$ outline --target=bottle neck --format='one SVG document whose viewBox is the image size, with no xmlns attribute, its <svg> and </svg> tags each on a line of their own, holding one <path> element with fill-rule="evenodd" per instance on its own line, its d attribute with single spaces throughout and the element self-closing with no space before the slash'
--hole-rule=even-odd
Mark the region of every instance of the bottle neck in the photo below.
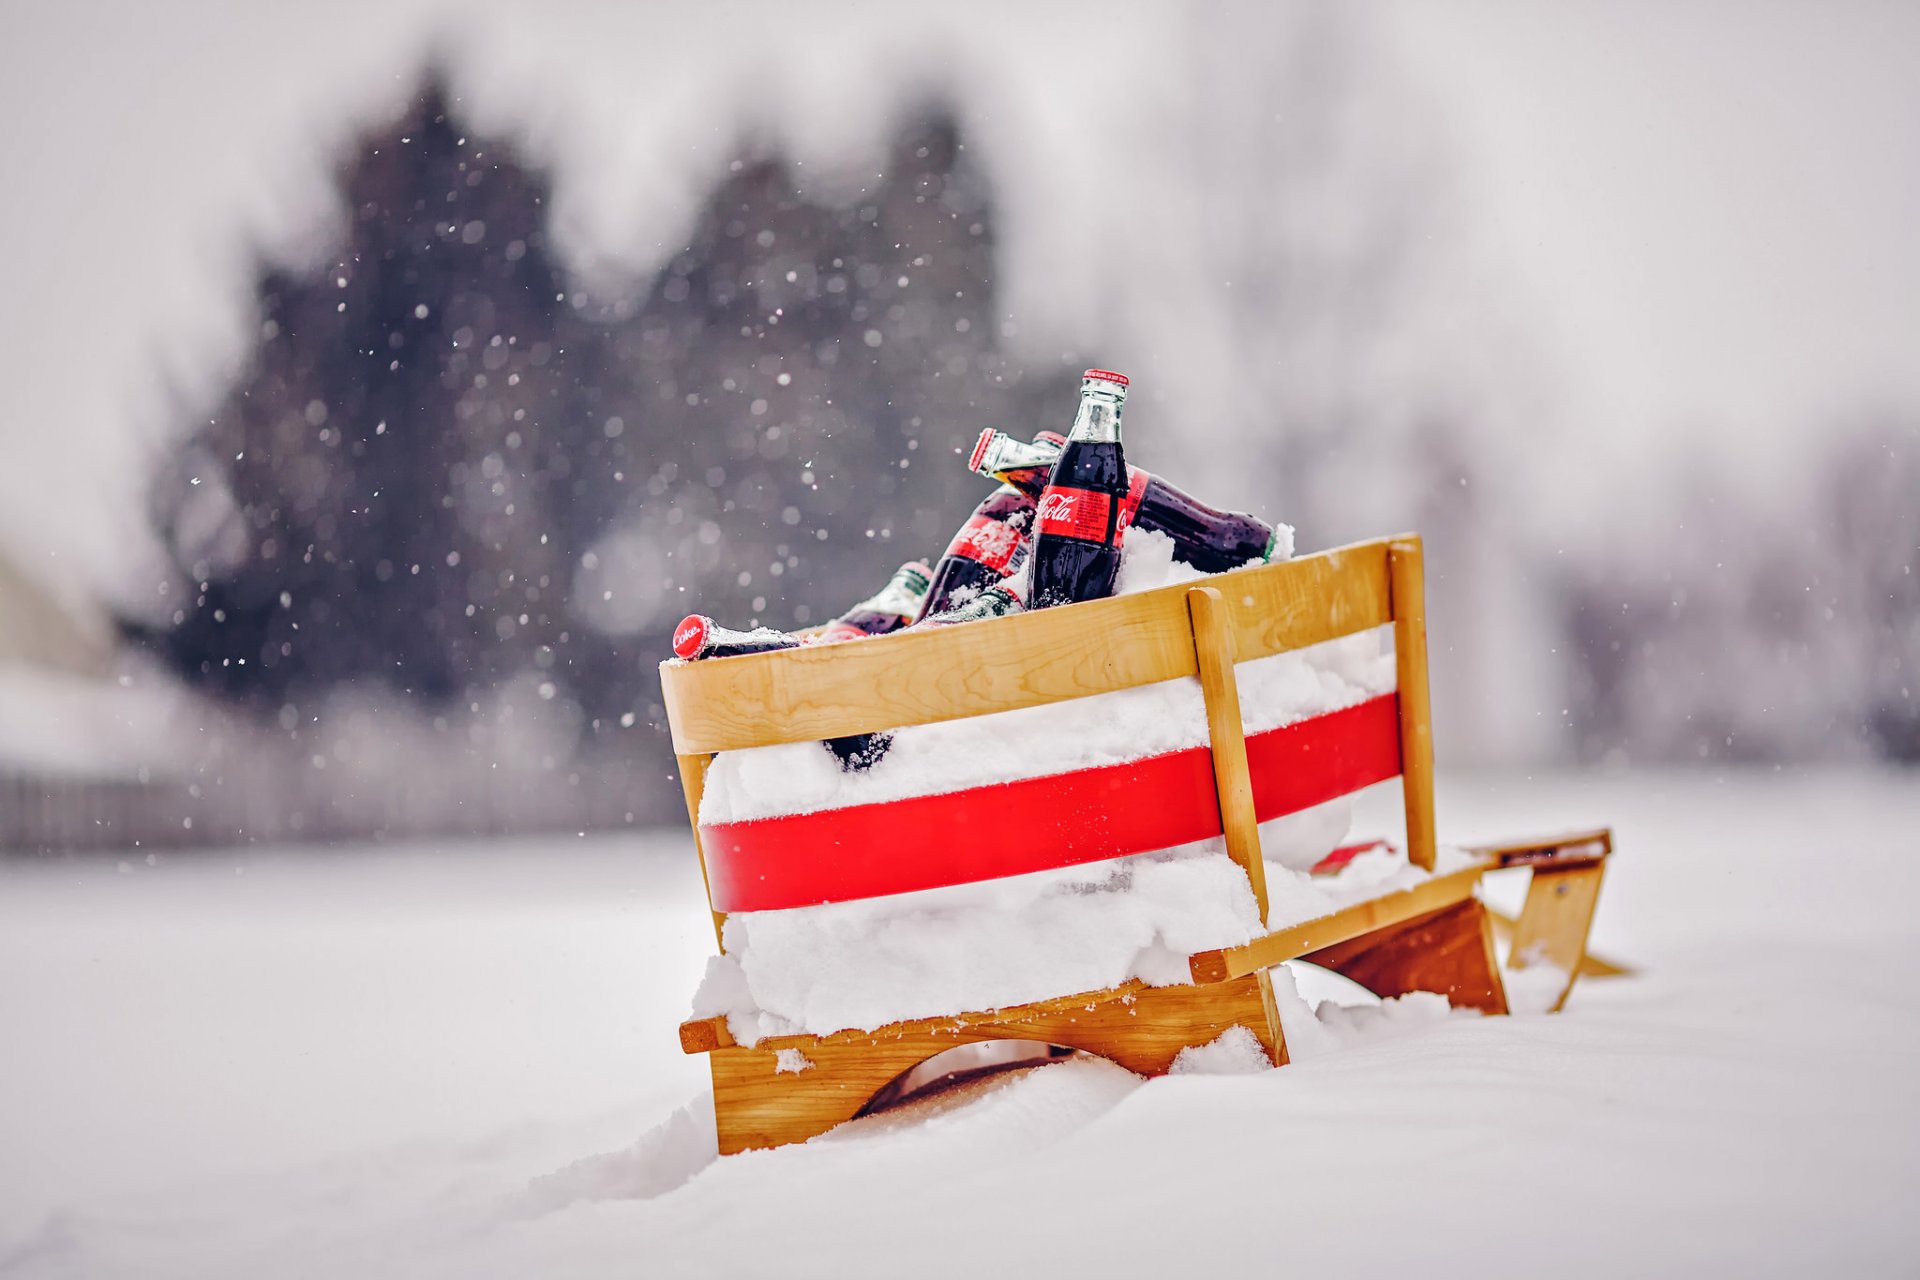
<svg viewBox="0 0 1920 1280">
<path fill-rule="evenodd" d="M 970 460 L 971 469 L 984 476 L 1003 478 L 1011 474 L 1050 470 L 1060 453 L 1059 436 L 1048 435 L 1030 444 L 989 428 L 982 433 Z"/>
<path fill-rule="evenodd" d="M 1086 443 L 1118 443 L 1121 439 L 1121 416 L 1124 394 L 1111 394 L 1106 390 L 1087 387 L 1082 389 L 1080 405 L 1070 435 L 1071 441 Z"/>
<path fill-rule="evenodd" d="M 910 619 L 917 614 L 930 586 L 930 571 L 923 563 L 911 562 L 900 568 L 886 586 L 879 593 L 858 605 L 845 616 L 863 612 Z"/>
</svg>

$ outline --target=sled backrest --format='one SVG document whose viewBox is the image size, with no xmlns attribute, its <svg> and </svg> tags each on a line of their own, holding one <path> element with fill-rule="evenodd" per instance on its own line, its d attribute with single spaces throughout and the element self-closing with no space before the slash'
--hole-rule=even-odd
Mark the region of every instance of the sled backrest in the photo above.
<svg viewBox="0 0 1920 1280">
<path fill-rule="evenodd" d="M 696 836 L 706 768 L 713 752 L 852 735 L 1019 709 L 1197 675 L 1205 691 L 1220 808 L 1230 850 L 1247 868 L 1264 911 L 1265 900 L 1233 665 L 1392 623 L 1399 685 L 1397 724 L 1410 856 L 1418 866 L 1433 866 L 1434 834 L 1421 545 L 1417 535 L 1400 535 L 1155 590 L 987 621 L 840 644 L 660 667 L 663 698 Z"/>
</svg>

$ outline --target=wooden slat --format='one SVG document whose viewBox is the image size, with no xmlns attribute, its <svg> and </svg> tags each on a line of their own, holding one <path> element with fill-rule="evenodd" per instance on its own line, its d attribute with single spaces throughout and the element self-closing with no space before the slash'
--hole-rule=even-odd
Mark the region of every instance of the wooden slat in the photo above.
<svg viewBox="0 0 1920 1280">
<path fill-rule="evenodd" d="M 1578 977 L 1589 979 L 1603 979 L 1617 977 L 1632 976 L 1637 972 L 1633 967 L 1608 959 L 1588 950 L 1583 955 L 1576 971 Z M 1517 918 L 1489 907 L 1488 914 L 1497 936 L 1510 941 L 1517 925 Z"/>
<path fill-rule="evenodd" d="M 1227 625 L 1225 600 L 1217 587 L 1192 587 L 1187 594 L 1193 642 L 1208 722 L 1208 736 L 1218 809 L 1227 851 L 1247 875 L 1263 928 L 1268 915 L 1268 894 L 1234 662 L 1233 636 Z"/>
<path fill-rule="evenodd" d="M 1466 846 L 1467 851 L 1492 860 L 1504 867 L 1550 862 L 1560 864 L 1604 858 L 1612 852 L 1612 837 L 1610 828 L 1592 828 L 1553 836 Z"/>
<path fill-rule="evenodd" d="M 902 1073 L 955 1045 L 1011 1038 L 1057 1044 L 1094 1053 L 1142 1075 L 1163 1075 L 1183 1048 L 1207 1044 L 1234 1025 L 1248 1028 L 1275 1062 L 1285 1061 L 1284 1045 L 1271 1033 L 1258 981 L 1250 977 L 1234 983 L 1153 988 L 1140 983 L 992 1012 L 892 1024 L 872 1032 L 845 1032 L 826 1037 L 794 1036 L 763 1040 L 753 1048 L 722 1047 L 710 1055 L 721 1154 L 805 1140 L 854 1117 L 877 1092 Z M 797 1051 L 809 1066 L 797 1072 L 777 1070 L 782 1049 Z"/>
<path fill-rule="evenodd" d="M 1534 868 L 1528 891 L 1512 940 L 1508 966 L 1518 971 L 1545 962 L 1567 973 L 1567 981 L 1549 1010 L 1558 1012 L 1570 992 L 1585 957 L 1586 945 L 1606 863 L 1596 861 L 1568 866 L 1539 865 Z"/>
<path fill-rule="evenodd" d="M 1262 1008 L 1271 1036 L 1270 1059 L 1275 1067 L 1288 1065 L 1289 1061 L 1283 1029 L 1272 984 L 1271 970 L 1263 969 L 1253 974 L 1261 1000 Z"/>
<path fill-rule="evenodd" d="M 1410 535 L 1391 540 L 1388 556 L 1401 725 L 1402 779 L 1409 859 L 1414 865 L 1431 870 L 1435 864 L 1437 841 L 1434 810 L 1433 760 L 1424 597 L 1423 547 L 1418 536 Z"/>
<path fill-rule="evenodd" d="M 832 737 L 1018 709 L 1196 674 L 1183 584 L 1157 590 L 947 628 L 919 630 L 843 644 L 661 666 L 662 688 L 676 753 L 689 754 Z M 1390 619 L 1386 539 L 1241 571 L 1209 580 L 1223 594 L 1238 661 L 1246 661 L 1383 625 Z"/>
<path fill-rule="evenodd" d="M 1196 953 L 1189 958 L 1190 973 L 1196 982 L 1207 983 L 1237 978 L 1391 925 L 1402 923 L 1469 897 L 1477 880 L 1494 866 L 1491 862 L 1477 861 L 1473 865 L 1437 877 L 1410 888 L 1355 904 L 1330 914 L 1277 930 L 1240 946 Z"/>
<path fill-rule="evenodd" d="M 703 886 L 706 890 L 717 944 L 724 954 L 724 913 L 712 910 L 712 894 L 705 854 L 699 830 L 699 813 L 704 791 L 704 780 L 712 758 L 704 752 L 677 755 L 678 769 L 692 829 L 696 852 L 702 872 Z"/>
<path fill-rule="evenodd" d="M 1412 920 L 1304 955 L 1302 959 L 1337 972 L 1385 999 L 1420 990 L 1444 995 L 1453 1007 L 1474 1008 L 1492 1016 L 1508 1012 L 1489 920 L 1481 903 L 1471 897 Z"/>
<path fill-rule="evenodd" d="M 683 1053 L 690 1055 L 712 1052 L 717 1049 L 735 1046 L 737 1042 L 731 1034 L 725 1017 L 717 1015 L 709 1017 L 690 1019 L 679 1025 L 679 1037 Z"/>
</svg>

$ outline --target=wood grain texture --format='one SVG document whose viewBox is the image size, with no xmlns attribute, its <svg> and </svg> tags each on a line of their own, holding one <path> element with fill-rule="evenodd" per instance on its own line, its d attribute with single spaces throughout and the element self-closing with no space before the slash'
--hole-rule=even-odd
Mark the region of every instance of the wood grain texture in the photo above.
<svg viewBox="0 0 1920 1280">
<path fill-rule="evenodd" d="M 1502 867 L 1546 863 L 1561 865 L 1607 857 L 1612 851 L 1612 834 L 1610 828 L 1591 828 L 1551 836 L 1466 846 L 1467 851 L 1493 860 Z"/>
<path fill-rule="evenodd" d="M 678 1031 L 683 1053 L 690 1055 L 711 1052 L 720 1048 L 732 1047 L 736 1044 L 723 1015 L 688 1019 L 680 1024 Z"/>
<path fill-rule="evenodd" d="M 1263 969 L 1252 975 L 1257 985 L 1262 1005 L 1263 1014 L 1270 1032 L 1271 1044 L 1262 1043 L 1269 1049 L 1269 1058 L 1276 1067 L 1288 1065 L 1289 1060 L 1282 1025 L 1272 984 L 1271 971 Z"/>
<path fill-rule="evenodd" d="M 1472 897 L 1406 922 L 1304 955 L 1302 959 L 1345 976 L 1385 999 L 1423 990 L 1445 996 L 1453 1007 L 1474 1008 L 1491 1015 L 1508 1013 L 1504 988 L 1501 982 L 1491 926 L 1481 903 Z"/>
<path fill-rule="evenodd" d="M 710 1053 L 720 1153 L 724 1154 L 806 1140 L 854 1117 L 871 1097 L 899 1075 L 954 1045 L 1011 1038 L 1057 1044 L 1096 1054 L 1144 1076 L 1164 1075 L 1182 1048 L 1208 1044 L 1232 1026 L 1246 1026 L 1276 1063 L 1284 1061 L 1284 1045 L 1269 1019 L 1260 982 L 1250 977 L 1236 983 L 1154 988 L 1139 983 L 1002 1010 L 898 1023 L 870 1032 L 844 1032 L 825 1037 L 793 1036 L 764 1040 L 753 1048 L 723 1047 Z M 778 1054 L 784 1049 L 797 1051 L 810 1065 L 801 1071 L 778 1071 Z"/>
<path fill-rule="evenodd" d="M 1432 870 L 1438 852 L 1434 809 L 1433 758 L 1424 595 L 1423 549 L 1416 534 L 1390 540 L 1388 559 L 1401 725 L 1402 779 L 1409 859 L 1417 866 Z"/>
<path fill-rule="evenodd" d="M 1575 972 L 1577 977 L 1588 979 L 1603 979 L 1632 976 L 1638 972 L 1635 968 L 1618 961 L 1608 959 L 1587 949 L 1583 955 Z M 1511 941 L 1517 924 L 1517 917 L 1506 914 L 1492 907 L 1487 907 L 1488 914 L 1497 938 Z"/>
<path fill-rule="evenodd" d="M 712 758 L 706 753 L 677 754 L 677 766 L 689 815 L 696 853 L 701 869 L 704 888 L 709 902 L 716 942 L 724 955 L 724 913 L 712 910 L 712 894 L 704 850 L 702 846 L 699 828 L 699 812 L 704 792 L 704 780 Z"/>
<path fill-rule="evenodd" d="M 1549 1009 L 1557 1012 L 1564 1004 L 1586 958 L 1586 944 L 1605 868 L 1604 860 L 1568 866 L 1535 865 L 1525 901 L 1513 932 L 1508 966 L 1518 971 L 1545 962 L 1565 972 L 1568 979 Z"/>
<path fill-rule="evenodd" d="M 659 674 L 676 752 L 690 754 L 842 736 L 1034 706 L 1197 674 L 1183 584 L 953 627 L 911 631 L 847 643 L 687 663 L 663 662 Z M 1216 576 L 1209 582 L 1222 593 L 1238 659 L 1246 661 L 1386 624 L 1391 619 L 1387 572 L 1388 539 Z"/>
<path fill-rule="evenodd" d="M 1192 636 L 1208 724 L 1208 736 L 1217 802 L 1227 851 L 1248 876 L 1263 928 L 1268 916 L 1268 893 L 1237 683 L 1232 631 L 1228 628 L 1224 598 L 1218 588 L 1208 586 L 1191 588 L 1187 593 Z"/>
<path fill-rule="evenodd" d="M 1237 978 L 1383 928 L 1400 924 L 1470 897 L 1479 878 L 1494 864 L 1482 861 L 1412 887 L 1355 904 L 1325 916 L 1288 926 L 1236 947 L 1199 952 L 1189 958 L 1190 972 L 1196 982 L 1207 983 Z"/>
</svg>

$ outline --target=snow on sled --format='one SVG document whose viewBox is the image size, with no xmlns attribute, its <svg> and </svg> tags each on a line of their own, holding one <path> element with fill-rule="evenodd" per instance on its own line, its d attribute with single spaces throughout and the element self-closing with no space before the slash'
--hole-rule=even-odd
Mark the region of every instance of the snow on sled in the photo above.
<svg viewBox="0 0 1920 1280">
<path fill-rule="evenodd" d="M 1509 970 L 1525 970 L 1542 1006 L 1557 1010 L 1588 963 L 1585 947 L 1611 838 L 1606 830 L 1465 849 L 1441 847 L 1435 833 L 1421 542 L 1409 534 L 1086 603 L 844 644 L 661 666 L 664 699 L 722 951 L 680 1036 L 685 1052 L 709 1054 L 721 1153 L 804 1141 L 860 1114 L 922 1064 L 960 1046 L 1020 1040 L 1100 1055 L 1142 1075 L 1165 1075 L 1179 1055 L 1245 1028 L 1276 1067 L 1288 1060 L 1271 970 L 1292 959 L 1332 969 L 1386 999 L 1421 990 L 1492 1015 L 1510 1010 L 1493 938 L 1496 922 L 1511 930 Z M 889 794 L 882 764 L 849 802 L 760 814 L 736 794 L 703 802 L 711 772 L 779 745 L 961 721 L 1044 738 L 1047 717 L 1149 685 L 1190 698 L 1197 683 L 1197 747 L 1140 723 L 1107 761 L 925 794 Z M 1260 665 L 1378 630 L 1391 631 L 1390 690 L 1356 676 L 1270 723 Z M 1262 849 L 1343 796 L 1398 776 L 1404 792 L 1407 847 L 1311 845 L 1302 861 Z M 1498 922 L 1475 893 L 1487 871 L 1533 868 L 1519 918 Z M 765 753 L 780 771 L 801 758 Z"/>
</svg>

